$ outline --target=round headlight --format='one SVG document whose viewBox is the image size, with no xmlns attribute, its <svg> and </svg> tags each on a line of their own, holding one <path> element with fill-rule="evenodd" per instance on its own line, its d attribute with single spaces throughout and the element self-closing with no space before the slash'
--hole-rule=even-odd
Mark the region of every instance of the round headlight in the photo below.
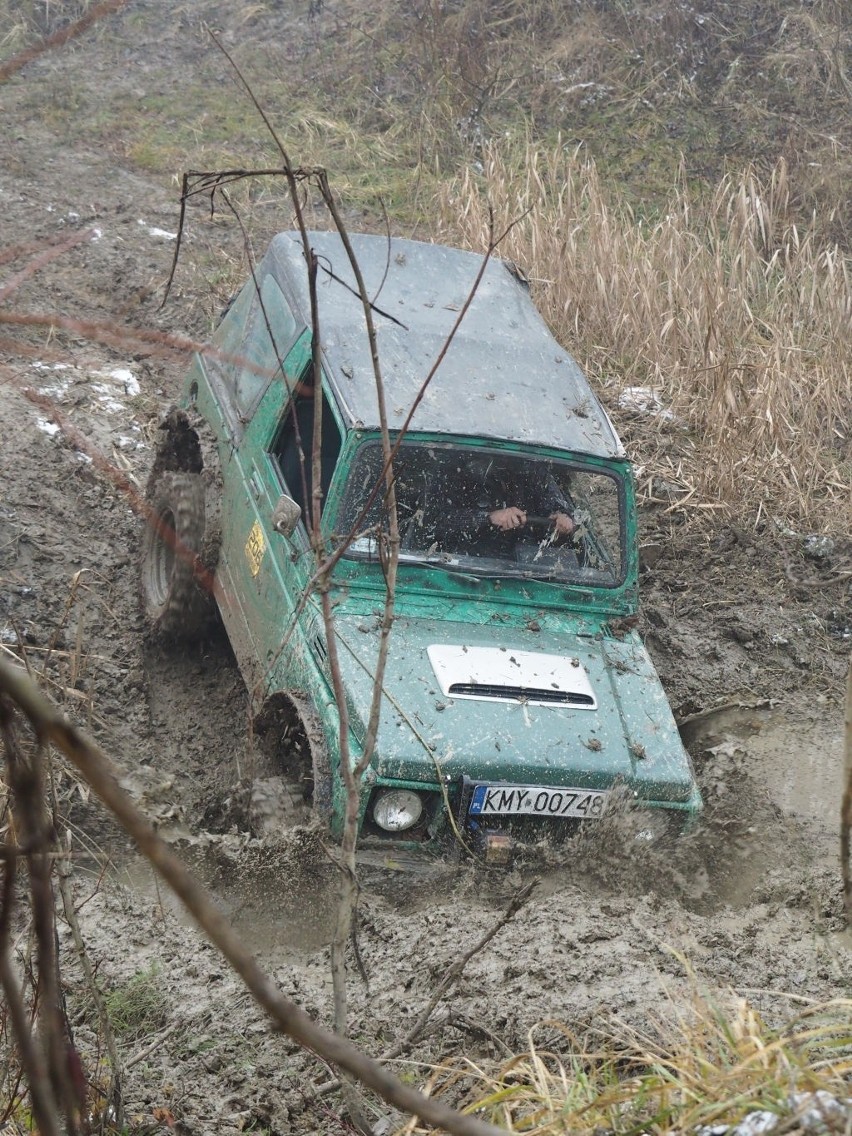
<svg viewBox="0 0 852 1136">
<path fill-rule="evenodd" d="M 419 822 L 423 814 L 423 802 L 418 794 L 410 790 L 385 790 L 378 795 L 373 806 L 373 819 L 377 826 L 388 832 L 398 832 L 407 830 Z"/>
</svg>

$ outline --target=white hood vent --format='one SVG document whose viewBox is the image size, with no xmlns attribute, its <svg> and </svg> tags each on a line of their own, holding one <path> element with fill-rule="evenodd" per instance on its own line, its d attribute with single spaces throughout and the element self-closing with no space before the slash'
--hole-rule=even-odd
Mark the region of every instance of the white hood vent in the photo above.
<svg viewBox="0 0 852 1136">
<path fill-rule="evenodd" d="M 542 706 L 556 706 L 584 710 L 597 710 L 597 700 L 586 672 L 578 659 L 562 656 L 496 648 L 438 644 L 427 647 L 428 655 L 442 692 L 446 697 L 496 702 L 518 702 Z"/>
</svg>

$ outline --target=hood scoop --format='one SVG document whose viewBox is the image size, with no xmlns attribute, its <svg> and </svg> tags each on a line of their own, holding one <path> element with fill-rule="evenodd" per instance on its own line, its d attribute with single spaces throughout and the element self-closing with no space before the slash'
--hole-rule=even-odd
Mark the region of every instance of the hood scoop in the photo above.
<svg viewBox="0 0 852 1136">
<path fill-rule="evenodd" d="M 493 702 L 518 702 L 541 706 L 559 706 L 585 710 L 597 710 L 597 700 L 585 669 L 576 658 L 500 648 L 437 644 L 428 647 L 427 652 L 442 693 L 448 698 L 469 699 Z"/>
</svg>

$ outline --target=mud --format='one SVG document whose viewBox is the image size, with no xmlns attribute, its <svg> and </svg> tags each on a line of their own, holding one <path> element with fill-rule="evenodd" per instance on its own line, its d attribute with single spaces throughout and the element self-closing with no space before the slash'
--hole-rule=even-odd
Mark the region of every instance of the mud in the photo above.
<svg viewBox="0 0 852 1136">
<path fill-rule="evenodd" d="M 527 907 L 470 964 L 451 998 L 407 1056 L 406 1075 L 419 1079 L 426 1065 L 460 1055 L 487 1062 L 522 1046 L 536 1021 L 561 1021 L 576 1032 L 616 1017 L 646 1029 L 690 1003 L 696 985 L 722 1000 L 747 995 L 771 1022 L 786 1019 L 798 998 L 821 1000 L 851 993 L 852 958 L 845 944 L 837 842 L 842 774 L 842 679 L 850 646 L 849 545 L 835 540 L 829 557 L 812 558 L 805 534 L 786 534 L 770 523 L 748 534 L 722 522 L 714 532 L 660 508 L 643 514 L 643 542 L 657 549 L 643 575 L 642 628 L 689 742 L 708 805 L 698 829 L 677 842 L 651 838 L 636 824 L 607 825 L 510 873 L 483 875 L 464 868 L 433 878 L 366 867 L 357 936 L 366 980 L 352 973 L 352 1035 L 375 1056 L 403 1035 L 449 965 L 496 921 L 514 891 L 535 871 L 542 881 Z M 246 730 L 246 694 L 227 643 L 217 634 L 187 653 L 169 654 L 148 639 L 138 611 L 137 560 L 141 524 L 134 507 L 149 470 L 156 422 L 178 390 L 183 363 L 144 346 L 108 347 L 79 332 L 53 337 L 43 329 L 21 328 L 3 342 L 0 369 L 0 646 L 42 674 L 45 687 L 120 764 L 125 785 L 215 890 L 221 904 L 287 995 L 325 1022 L 331 1015 L 327 943 L 333 916 L 333 876 L 325 849 L 311 829 L 258 839 L 247 824 L 239 786 L 258 771 Z M 144 1036 L 120 1036 L 127 1113 L 149 1124 L 163 1108 L 188 1132 L 339 1132 L 335 1095 L 312 1096 L 310 1087 L 330 1079 L 322 1064 L 270 1030 L 251 1000 L 77 781 L 65 772 L 58 793 L 71 823 L 84 934 L 105 990 L 143 973 L 161 997 L 161 1013 Z M 177 214 L 174 186 L 142 178 L 112 154 L 69 142 L 42 125 L 40 109 L 52 90 L 77 85 L 95 107 L 99 76 L 108 95 L 144 72 L 156 41 L 159 64 L 210 64 L 193 35 L 154 34 L 155 6 L 139 5 L 135 25 L 121 18 L 66 53 L 45 59 L 4 89 L 4 118 L 14 126 L 0 177 L 5 243 L 44 245 L 90 229 L 92 235 L 24 281 L 13 300 L 16 309 L 203 336 L 219 300 L 197 265 L 218 252 L 239 261 L 241 238 L 234 226 L 194 224 L 172 299 L 162 312 L 159 304 L 172 253 Z M 90 1003 L 70 952 L 65 974 L 80 1047 L 91 1056 L 97 1049 Z M 259 247 L 278 224 L 265 217 L 254 236 Z"/>
</svg>

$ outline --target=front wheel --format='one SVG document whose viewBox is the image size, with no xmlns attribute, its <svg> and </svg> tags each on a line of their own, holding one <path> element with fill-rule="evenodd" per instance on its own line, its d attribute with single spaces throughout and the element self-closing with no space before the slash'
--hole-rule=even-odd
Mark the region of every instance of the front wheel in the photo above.
<svg viewBox="0 0 852 1136">
<path fill-rule="evenodd" d="M 142 553 L 141 576 L 142 599 L 145 615 L 154 630 L 166 637 L 186 640 L 198 637 L 210 616 L 211 602 L 209 591 L 198 577 L 205 530 L 205 487 L 201 476 L 193 473 L 167 472 L 158 479 L 149 497 L 149 512 Z"/>
</svg>

